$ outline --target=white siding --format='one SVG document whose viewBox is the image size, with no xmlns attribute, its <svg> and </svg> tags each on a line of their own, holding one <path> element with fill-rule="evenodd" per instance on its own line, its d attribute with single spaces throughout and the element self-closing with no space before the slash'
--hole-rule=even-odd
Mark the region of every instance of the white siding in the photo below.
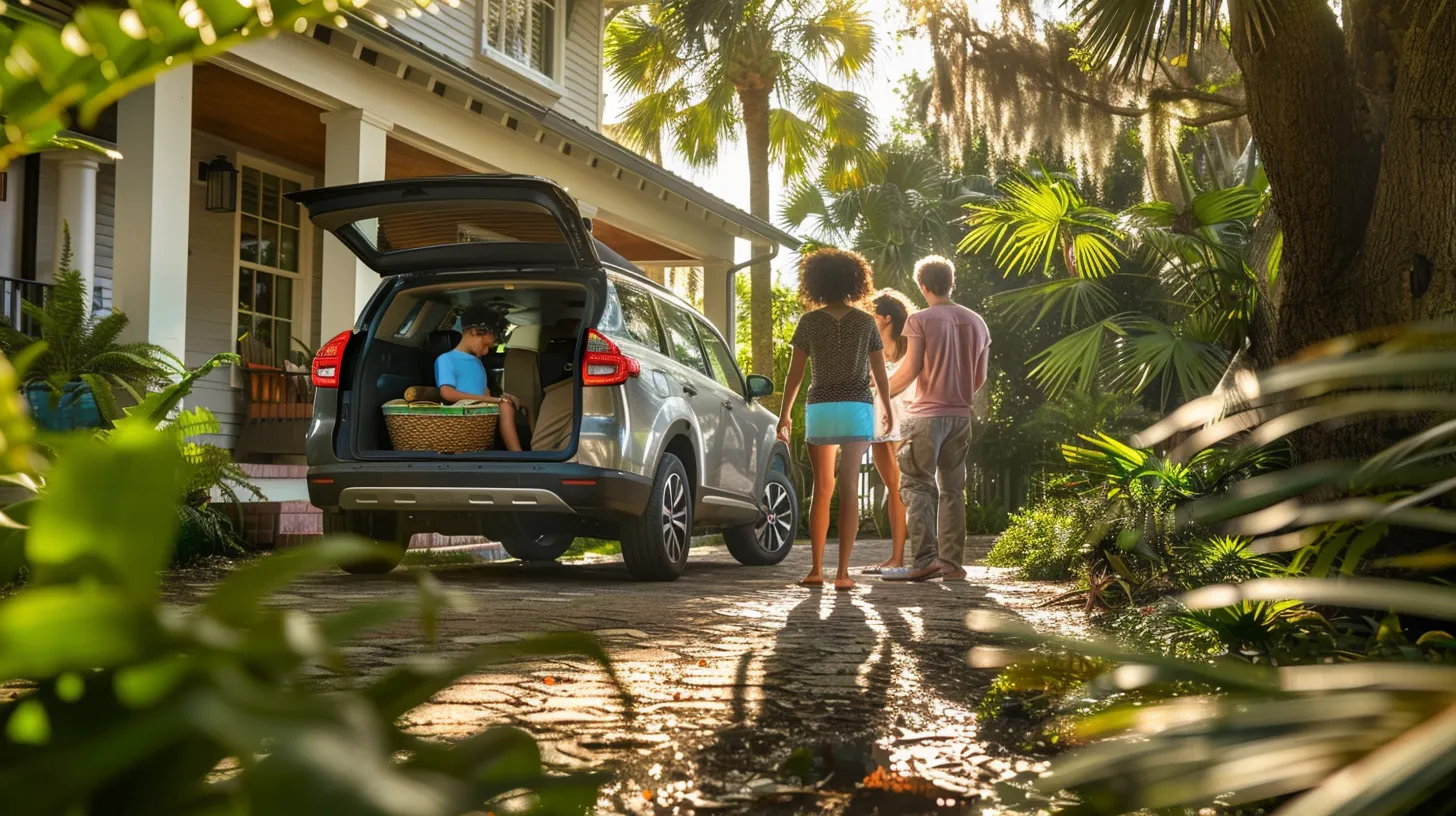
<svg viewBox="0 0 1456 816">
<path fill-rule="evenodd" d="M 565 0 L 574 6 L 570 30 L 566 32 L 565 59 L 563 79 L 568 92 L 556 106 L 558 112 L 594 129 L 600 129 L 601 96 L 602 34 L 603 11 L 600 0 Z"/>
<path fill-rule="evenodd" d="M 100 295 L 100 308 L 103 312 L 110 311 L 114 262 L 116 173 L 115 165 L 103 164 L 99 169 L 97 179 L 96 251 L 95 268 L 95 286 Z"/>
<path fill-rule="evenodd" d="M 476 54 L 478 7 L 479 0 L 464 0 L 459 6 L 453 8 L 444 3 L 435 3 L 431 9 L 439 13 L 424 13 L 418 18 L 408 18 L 401 20 L 391 20 L 391 27 L 400 34 L 441 55 L 465 65 L 470 65 Z"/>
<path fill-rule="evenodd" d="M 211 213 L 206 210 L 206 185 L 195 181 L 190 188 L 191 195 L 189 216 L 186 345 L 186 365 L 198 366 L 215 354 L 236 350 L 232 329 L 234 303 L 234 258 L 236 215 L 229 213 Z M 222 427 L 222 435 L 205 440 L 230 448 L 236 439 L 243 409 L 241 392 L 232 385 L 232 372 L 224 370 L 214 372 L 198 384 L 187 403 L 188 407 L 205 407 L 216 415 Z M 232 146 L 207 134 L 193 132 L 193 165 L 220 155 L 234 155 Z"/>
<path fill-rule="evenodd" d="M 556 111 L 594 129 L 600 128 L 602 29 L 602 0 L 563 0 L 563 6 L 570 6 L 570 29 L 566 32 L 561 81 L 567 92 L 555 105 Z M 439 13 L 423 13 L 421 17 L 392 21 L 391 25 L 397 32 L 442 56 L 478 71 L 485 67 L 478 53 L 479 36 L 480 0 L 466 0 L 457 8 L 438 3 L 431 7 Z"/>
</svg>

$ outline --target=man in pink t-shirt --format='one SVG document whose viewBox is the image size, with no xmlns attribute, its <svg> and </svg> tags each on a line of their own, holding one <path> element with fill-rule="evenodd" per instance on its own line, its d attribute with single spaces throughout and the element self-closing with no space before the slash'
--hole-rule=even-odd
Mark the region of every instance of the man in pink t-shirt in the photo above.
<svg viewBox="0 0 1456 816">
<path fill-rule="evenodd" d="M 907 340 L 906 355 L 889 382 L 892 396 L 915 386 L 913 399 L 907 404 L 900 425 L 903 440 L 897 457 L 902 474 L 901 494 L 907 508 L 907 533 L 915 552 L 913 567 L 882 572 L 884 581 L 923 581 L 938 577 L 955 580 L 965 578 L 964 560 L 966 547 L 965 486 L 973 399 L 987 378 L 990 337 L 985 321 L 974 311 L 951 301 L 955 268 L 949 260 L 932 255 L 917 263 L 916 279 L 929 307 L 909 317 L 903 333 Z"/>
</svg>

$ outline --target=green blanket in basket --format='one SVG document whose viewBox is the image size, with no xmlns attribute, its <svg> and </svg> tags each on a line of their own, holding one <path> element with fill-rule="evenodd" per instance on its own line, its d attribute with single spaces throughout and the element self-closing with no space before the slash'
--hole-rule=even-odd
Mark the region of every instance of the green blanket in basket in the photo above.
<svg viewBox="0 0 1456 816">
<path fill-rule="evenodd" d="M 384 403 L 383 408 L 384 415 L 441 416 L 456 416 L 490 414 L 499 413 L 499 406 L 494 403 L 464 401 L 449 405 L 432 402 L 407 402 L 401 398 Z"/>
</svg>

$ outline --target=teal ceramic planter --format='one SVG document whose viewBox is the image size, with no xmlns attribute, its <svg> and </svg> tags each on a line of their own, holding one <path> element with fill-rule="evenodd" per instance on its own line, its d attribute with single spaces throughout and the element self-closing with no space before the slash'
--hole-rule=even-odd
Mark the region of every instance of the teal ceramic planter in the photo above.
<svg viewBox="0 0 1456 816">
<path fill-rule="evenodd" d="M 63 387 L 58 401 L 53 401 L 52 391 L 45 384 L 33 383 L 23 389 L 30 407 L 32 417 L 41 429 L 56 432 L 99 428 L 105 426 L 90 387 L 82 382 L 72 382 Z"/>
</svg>

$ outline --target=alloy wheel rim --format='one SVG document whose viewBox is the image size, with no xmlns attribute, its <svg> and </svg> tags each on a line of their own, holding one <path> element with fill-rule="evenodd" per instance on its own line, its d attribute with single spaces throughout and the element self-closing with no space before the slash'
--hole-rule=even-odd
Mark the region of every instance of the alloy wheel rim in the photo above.
<svg viewBox="0 0 1456 816">
<path fill-rule="evenodd" d="M 756 536 L 761 547 L 765 552 L 774 553 L 786 546 L 792 537 L 792 528 L 793 510 L 787 489 L 777 482 L 771 481 L 764 487 L 763 503 L 763 513 L 756 527 Z"/>
<path fill-rule="evenodd" d="M 678 473 L 670 473 L 664 485 L 662 504 L 662 531 L 663 543 L 670 560 L 677 562 L 685 558 L 689 542 L 687 495 L 684 482 Z"/>
</svg>

